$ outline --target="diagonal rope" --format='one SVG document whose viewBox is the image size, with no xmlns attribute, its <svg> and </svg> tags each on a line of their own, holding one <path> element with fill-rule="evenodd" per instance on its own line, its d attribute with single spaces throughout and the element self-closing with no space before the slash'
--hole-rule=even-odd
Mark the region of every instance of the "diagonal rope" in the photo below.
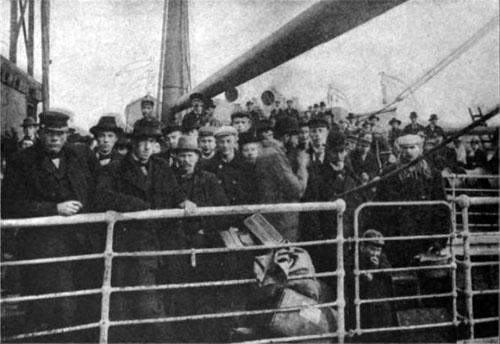
<svg viewBox="0 0 500 344">
<path fill-rule="evenodd" d="M 401 166 L 394 170 L 382 176 L 378 179 L 372 181 L 368 183 L 354 188 L 346 191 L 340 194 L 335 196 L 332 201 L 342 198 L 349 194 L 357 192 L 370 188 L 374 186 L 380 182 L 385 180 L 391 177 L 416 164 L 422 160 L 426 157 L 442 148 L 444 146 L 453 141 L 457 138 L 462 136 L 466 134 L 473 129 L 479 126 L 483 123 L 497 115 L 499 112 L 499 105 L 495 105 L 497 106 L 491 110 L 481 118 L 462 129 L 450 136 L 438 145 L 423 154 L 418 158 L 406 164 Z"/>
<path fill-rule="evenodd" d="M 360 118 L 380 114 L 397 103 L 401 101 L 416 91 L 416 90 L 429 81 L 449 65 L 456 60 L 473 46 L 490 31 L 498 25 L 500 17 L 496 16 L 485 25 L 471 37 L 437 64 L 422 75 L 412 84 L 400 93 L 394 100 L 375 112 L 362 116 Z"/>
</svg>

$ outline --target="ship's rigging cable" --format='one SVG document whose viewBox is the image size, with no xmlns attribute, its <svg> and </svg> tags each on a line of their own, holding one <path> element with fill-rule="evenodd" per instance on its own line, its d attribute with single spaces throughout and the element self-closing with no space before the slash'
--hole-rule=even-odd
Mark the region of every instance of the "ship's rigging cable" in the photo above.
<svg viewBox="0 0 500 344">
<path fill-rule="evenodd" d="M 380 182 L 396 175 L 406 169 L 416 164 L 423 159 L 433 153 L 437 151 L 442 147 L 453 141 L 458 138 L 466 134 L 473 129 L 479 126 L 488 120 L 492 118 L 498 114 L 500 106 L 497 104 L 496 106 L 481 118 L 473 122 L 469 125 L 450 136 L 438 145 L 423 154 L 418 158 L 406 164 L 401 166 L 394 170 L 382 176 L 378 179 L 375 179 L 368 183 L 354 188 L 346 191 L 338 195 L 330 201 L 334 201 L 347 195 L 364 190 L 370 188 L 374 186 Z"/>
<path fill-rule="evenodd" d="M 499 17 L 495 16 L 485 25 L 471 37 L 432 68 L 428 70 L 413 83 L 405 89 L 392 101 L 385 105 L 380 109 L 375 112 L 361 116 L 360 121 L 363 121 L 362 117 L 366 117 L 383 113 L 389 108 L 394 106 L 396 103 L 400 102 L 413 93 L 419 88 L 429 81 L 449 65 L 456 60 L 473 46 L 491 30 L 499 24 Z"/>
</svg>

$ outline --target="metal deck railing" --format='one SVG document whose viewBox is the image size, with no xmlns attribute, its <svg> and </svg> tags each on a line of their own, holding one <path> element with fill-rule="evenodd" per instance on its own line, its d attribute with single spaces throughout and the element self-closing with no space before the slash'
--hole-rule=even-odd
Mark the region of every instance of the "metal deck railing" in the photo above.
<svg viewBox="0 0 500 344">
<path fill-rule="evenodd" d="M 305 203 L 198 208 L 194 214 L 188 214 L 179 209 L 145 211 L 130 213 L 121 213 L 111 212 L 96 214 L 85 214 L 68 217 L 52 217 L 17 220 L 1 220 L 1 228 L 29 228 L 33 230 L 40 226 L 50 226 L 89 223 L 107 223 L 105 249 L 103 253 L 3 262 L 0 267 L 31 265 L 94 259 L 105 259 L 102 288 L 36 295 L 11 296 L 0 300 L 0 304 L 19 303 L 38 300 L 87 295 L 101 295 L 101 314 L 98 322 L 28 333 L 20 333 L 4 337 L 1 341 L 12 341 L 90 329 L 100 329 L 99 341 L 107 344 L 110 327 L 157 323 L 174 323 L 284 312 L 291 312 L 310 307 L 319 308 L 334 307 L 337 312 L 336 324 L 337 328 L 335 332 L 310 335 L 259 339 L 251 343 L 259 343 L 307 341 L 335 338 L 342 344 L 346 336 L 354 336 L 378 332 L 405 331 L 434 328 L 468 326 L 468 339 L 475 339 L 474 329 L 477 324 L 500 321 L 498 316 L 478 319 L 474 317 L 474 295 L 498 295 L 498 289 L 486 290 L 474 290 L 472 283 L 472 269 L 481 266 L 498 266 L 498 261 L 488 262 L 471 262 L 470 239 L 471 235 L 468 222 L 469 208 L 473 205 L 499 204 L 499 197 L 470 197 L 462 196 L 451 199 L 450 202 L 438 201 L 433 202 L 365 203 L 356 209 L 354 226 L 355 234 L 354 238 L 344 238 L 342 217 L 346 207 L 342 200 L 322 203 Z M 251 311 L 246 310 L 146 319 L 110 320 L 110 301 L 112 293 L 123 293 L 156 290 L 174 290 L 251 284 L 256 283 L 256 279 L 239 279 L 155 285 L 112 287 L 113 257 L 126 257 L 189 256 L 194 267 L 200 255 L 262 250 L 263 246 L 252 246 L 233 248 L 217 248 L 130 252 L 114 252 L 113 247 L 114 230 L 116 222 L 134 220 L 149 220 L 190 217 L 282 212 L 306 212 L 310 211 L 337 211 L 336 239 L 290 243 L 268 246 L 264 249 L 292 247 L 310 247 L 322 245 L 336 245 L 336 270 L 318 273 L 297 278 L 322 277 L 335 277 L 337 288 L 336 300 L 315 305 L 284 308 L 274 308 Z M 452 259 L 450 263 L 437 266 L 411 267 L 371 270 L 360 270 L 359 265 L 359 243 L 367 239 L 359 238 L 359 224 L 358 217 L 361 210 L 368 207 L 393 206 L 444 206 L 449 210 L 452 227 L 449 233 L 400 237 L 384 237 L 385 241 L 416 240 L 435 238 L 448 238 L 450 242 L 462 239 L 463 251 L 463 260 L 458 259 L 453 245 L 448 245 Z M 420 271 L 434 269 L 449 269 L 451 273 L 451 292 L 377 299 L 360 299 L 359 276 L 365 272 L 377 272 Z M 430 299 L 435 298 L 452 298 L 452 320 L 438 323 L 408 326 L 399 326 L 380 328 L 361 328 L 361 305 L 371 303 Z M 344 247 L 345 243 L 353 243 L 355 248 L 354 274 L 355 278 L 355 328 L 346 330 L 344 280 L 346 274 L 344 260 Z M 463 267 L 465 275 L 465 289 L 458 288 L 456 276 L 458 267 Z M 458 231 L 455 213 L 456 206 L 461 208 L 463 231 Z M 457 308 L 457 299 L 465 297 L 466 310 L 465 314 L 460 314 Z"/>
</svg>

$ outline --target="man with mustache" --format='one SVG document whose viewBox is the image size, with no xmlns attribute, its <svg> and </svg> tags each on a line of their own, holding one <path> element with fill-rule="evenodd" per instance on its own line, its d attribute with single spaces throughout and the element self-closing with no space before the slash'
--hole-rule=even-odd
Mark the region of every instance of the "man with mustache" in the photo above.
<svg viewBox="0 0 500 344">
<path fill-rule="evenodd" d="M 423 150 L 423 139 L 418 135 L 407 134 L 396 139 L 400 150 L 399 162 L 384 169 L 382 173 L 382 181 L 378 184 L 375 201 L 385 202 L 412 201 L 423 201 L 446 200 L 444 181 L 440 171 L 436 170 L 427 160 L 421 159 L 413 165 L 390 177 L 384 179 L 385 175 L 410 162 L 414 162 L 421 157 Z M 372 219 L 385 236 L 416 235 L 447 233 L 450 225 L 449 212 L 447 208 L 439 205 L 426 206 L 380 207 L 372 212 L 376 215 Z M 416 255 L 428 251 L 430 247 L 434 250 L 440 250 L 445 244 L 442 239 L 427 239 L 425 240 L 407 240 L 387 243 L 387 254 L 390 261 L 399 266 L 408 266 L 413 260 Z"/>
<path fill-rule="evenodd" d="M 178 184 L 174 174 L 166 161 L 154 154 L 155 145 L 162 137 L 162 125 L 156 118 L 149 121 L 137 120 L 131 133 L 132 151 L 120 160 L 112 163 L 100 174 L 97 185 L 96 207 L 100 211 L 114 210 L 120 212 L 128 212 L 154 209 L 183 208 L 187 214 L 193 212 L 197 205 L 189 201 Z M 119 222 L 115 227 L 114 249 L 119 252 L 150 251 L 177 249 L 183 245 L 183 237 L 177 221 L 158 220 L 156 221 L 135 221 Z M 170 281 L 175 281 L 180 270 L 180 261 L 174 257 L 142 257 L 131 259 L 115 257 L 113 267 L 113 284 L 117 286 L 146 285 L 161 284 L 165 275 Z M 125 293 L 118 294 L 112 299 L 110 316 L 112 320 L 164 317 L 166 313 L 163 303 L 163 298 L 156 290 L 132 295 Z M 157 323 L 136 328 L 123 327 L 113 333 L 110 341 L 127 342 L 159 342 L 178 341 L 166 323 Z"/>
<path fill-rule="evenodd" d="M 69 216 L 90 212 L 95 181 L 87 157 L 90 153 L 89 149 L 80 150 L 67 144 L 69 115 L 54 111 L 46 111 L 39 114 L 40 122 L 38 133 L 39 140 L 35 145 L 22 151 L 10 161 L 7 167 L 2 191 L 2 218 L 25 218 L 51 216 Z M 18 235 L 20 250 L 19 259 L 36 259 L 102 252 L 103 247 L 85 225 L 73 226 L 47 226 L 34 229 L 20 229 Z M 79 289 L 99 288 L 102 283 L 102 270 L 97 272 L 83 262 L 61 262 L 50 264 L 30 265 L 20 268 L 22 288 L 24 295 L 36 295 L 49 293 L 73 291 Z M 72 297 L 39 300 L 27 304 L 25 332 L 47 330 L 75 325 L 89 321 L 81 319 L 90 310 L 82 308 L 89 299 Z M 69 342 L 79 342 L 83 340 L 74 333 L 52 336 L 50 340 Z M 98 282 L 90 286 L 93 281 Z"/>
</svg>

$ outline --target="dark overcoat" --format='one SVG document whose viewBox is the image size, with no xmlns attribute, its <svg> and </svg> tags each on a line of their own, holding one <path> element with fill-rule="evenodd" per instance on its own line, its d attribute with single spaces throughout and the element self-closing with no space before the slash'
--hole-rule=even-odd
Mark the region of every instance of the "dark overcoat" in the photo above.
<svg viewBox="0 0 500 344">
<path fill-rule="evenodd" d="M 59 156 L 59 168 L 57 168 L 49 157 L 43 153 L 41 145 L 37 144 L 19 153 L 8 164 L 2 190 L 2 218 L 26 218 L 58 215 L 56 204 L 71 200 L 79 201 L 83 205 L 79 213 L 89 212 L 92 207 L 92 196 L 94 192 L 94 177 L 88 165 L 86 147 L 63 147 Z M 51 226 L 23 229 L 18 232 L 18 259 L 30 259 L 76 255 L 80 254 L 102 252 L 103 245 L 98 228 L 90 227 L 86 225 L 75 225 L 71 226 Z M 93 265 L 81 268 L 82 261 L 51 264 L 31 265 L 22 269 L 22 287 L 25 294 L 37 294 L 85 289 L 89 287 L 98 287 L 102 282 L 102 273 L 96 273 Z M 46 326 L 53 327 L 75 325 L 78 305 L 75 298 L 67 299 L 58 298 L 31 303 L 27 309 L 27 328 L 31 329 Z M 90 286 L 91 281 L 98 284 Z"/>
<path fill-rule="evenodd" d="M 368 152 L 366 157 L 363 161 L 361 153 L 357 150 L 355 150 L 350 154 L 349 158 L 352 167 L 356 175 L 360 178 L 362 173 L 367 173 L 371 181 L 375 176 L 379 175 L 379 171 L 380 171 L 376 156 L 372 152 Z"/>
<path fill-rule="evenodd" d="M 379 230 L 386 236 L 404 236 L 434 234 L 445 234 L 449 232 L 450 222 L 449 210 L 444 206 L 428 205 L 426 206 L 403 206 L 381 207 L 373 211 L 372 223 L 375 229 Z M 382 180 L 377 186 L 376 201 L 385 202 L 414 201 L 429 201 L 446 200 L 444 181 L 441 173 L 429 164 L 431 173 L 427 176 L 418 176 L 410 178 L 401 178 L 398 174 Z M 403 266 L 410 264 L 414 256 L 427 250 L 431 245 L 440 243 L 444 240 L 428 239 L 425 240 L 391 241 L 386 244 L 386 252 L 390 261 Z M 396 169 L 399 165 L 393 165 L 383 171 L 382 177 Z"/>
</svg>

